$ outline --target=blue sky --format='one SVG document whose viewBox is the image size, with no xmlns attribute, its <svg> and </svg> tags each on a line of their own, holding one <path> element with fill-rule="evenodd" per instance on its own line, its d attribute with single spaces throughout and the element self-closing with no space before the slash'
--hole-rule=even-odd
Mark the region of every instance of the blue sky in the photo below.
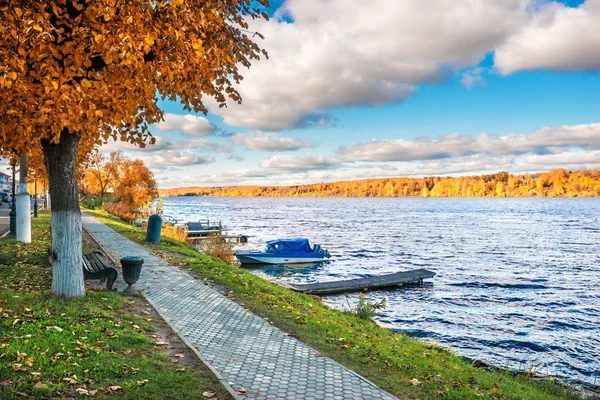
<svg viewBox="0 0 600 400">
<path fill-rule="evenodd" d="M 142 151 L 123 144 L 108 144 L 103 151 L 121 150 L 131 157 L 141 158 L 151 167 L 161 187 L 198 186 L 292 184 L 392 176 L 465 175 L 502 171 L 533 172 L 563 167 L 569 169 L 600 169 L 600 0 L 575 1 L 503 0 L 457 1 L 377 0 L 369 2 L 350 0 L 291 0 L 271 2 L 271 20 L 253 22 L 251 28 L 266 36 L 260 43 L 270 52 L 270 59 L 254 62 L 239 88 L 245 103 L 219 110 L 209 98 L 206 102 L 211 112 L 207 115 L 187 115 L 179 104 L 164 102 L 165 122 L 151 128 L 159 142 Z"/>
</svg>

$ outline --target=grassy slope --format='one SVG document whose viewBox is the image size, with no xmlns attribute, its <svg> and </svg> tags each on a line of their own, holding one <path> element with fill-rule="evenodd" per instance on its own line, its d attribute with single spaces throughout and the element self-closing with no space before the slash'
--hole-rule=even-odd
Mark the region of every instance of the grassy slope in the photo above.
<svg viewBox="0 0 600 400">
<path fill-rule="evenodd" d="M 450 352 L 380 327 L 375 324 L 329 308 L 310 296 L 293 292 L 254 275 L 242 269 L 201 254 L 187 244 L 164 238 L 160 245 L 145 245 L 170 262 L 188 266 L 201 277 L 212 281 L 228 289 L 232 298 L 270 320 L 277 326 L 316 348 L 322 353 L 364 376 L 386 390 L 402 398 L 428 399 L 437 398 L 462 399 L 551 399 L 576 398 L 560 387 L 549 382 L 537 382 L 505 372 L 492 372 L 473 366 Z M 144 244 L 144 232 L 103 211 L 88 211 L 107 225 L 134 241 Z M 412 379 L 417 379 L 422 384 L 416 384 Z"/>
<path fill-rule="evenodd" d="M 216 391 L 219 398 L 230 398 L 208 369 L 195 371 L 170 362 L 169 358 L 161 354 L 157 346 L 148 335 L 152 328 L 150 321 L 125 310 L 129 299 L 118 292 L 88 291 L 85 298 L 77 299 L 58 298 L 51 295 L 51 271 L 47 267 L 47 250 L 49 243 L 49 213 L 41 211 L 39 219 L 33 219 L 33 242 L 26 245 L 7 238 L 0 240 L 0 397 L 6 399 L 33 396 L 37 398 L 49 396 L 56 397 L 78 395 L 77 390 L 97 390 L 95 397 L 175 399 L 202 398 L 202 391 Z"/>
</svg>

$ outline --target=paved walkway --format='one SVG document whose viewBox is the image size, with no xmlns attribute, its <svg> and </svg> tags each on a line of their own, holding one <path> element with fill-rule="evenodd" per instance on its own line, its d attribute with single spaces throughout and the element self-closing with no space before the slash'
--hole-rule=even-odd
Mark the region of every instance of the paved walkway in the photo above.
<svg viewBox="0 0 600 400">
<path fill-rule="evenodd" d="M 280 330 L 185 272 L 168 264 L 141 246 L 127 239 L 87 214 L 83 213 L 82 220 L 84 227 L 104 248 L 115 260 L 127 256 L 141 256 L 145 261 L 140 280 L 136 286 L 186 343 L 194 348 L 199 356 L 213 371 L 225 386 L 236 398 L 253 399 L 396 399 L 370 382 L 327 357 L 319 357 L 317 351 L 296 339 L 286 335 Z"/>
</svg>

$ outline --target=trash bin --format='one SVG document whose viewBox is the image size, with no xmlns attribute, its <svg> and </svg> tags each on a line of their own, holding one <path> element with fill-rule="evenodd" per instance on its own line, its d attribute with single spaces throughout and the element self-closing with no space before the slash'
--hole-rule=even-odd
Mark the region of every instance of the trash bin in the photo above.
<svg viewBox="0 0 600 400">
<path fill-rule="evenodd" d="M 147 228 L 146 241 L 150 243 L 158 243 L 160 242 L 162 223 L 162 219 L 159 215 L 155 214 L 150 216 L 148 220 Z"/>
<path fill-rule="evenodd" d="M 144 260 L 140 257 L 127 256 L 121 259 L 122 273 L 124 281 L 129 285 L 124 291 L 124 293 L 131 295 L 136 293 L 133 288 L 134 284 L 138 281 Z"/>
</svg>

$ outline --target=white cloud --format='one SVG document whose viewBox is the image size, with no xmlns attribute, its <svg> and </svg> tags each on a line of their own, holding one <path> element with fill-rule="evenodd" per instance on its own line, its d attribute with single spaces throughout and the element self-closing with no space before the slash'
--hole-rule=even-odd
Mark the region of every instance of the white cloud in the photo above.
<svg viewBox="0 0 600 400">
<path fill-rule="evenodd" d="M 427 138 L 420 138 L 410 141 L 402 139 L 394 140 L 375 140 L 365 143 L 347 146 L 340 148 L 332 159 L 337 162 L 374 161 L 403 161 L 422 160 L 444 158 L 464 155 L 468 153 L 473 144 L 473 140 L 471 136 L 454 133 L 434 140 Z"/>
<path fill-rule="evenodd" d="M 592 168 L 600 168 L 600 153 L 599 149 L 594 151 L 571 151 L 554 154 L 535 155 L 529 155 L 523 158 L 522 162 L 527 165 L 536 165 L 540 167 L 549 165 L 553 166 L 570 165 L 596 165 Z"/>
<path fill-rule="evenodd" d="M 476 86 L 486 86 L 487 84 L 483 75 L 487 72 L 486 68 L 479 67 L 475 67 L 467 70 L 462 73 L 461 83 L 465 88 L 470 89 Z"/>
<path fill-rule="evenodd" d="M 462 135 L 455 133 L 436 139 L 420 138 L 411 141 L 402 139 L 396 140 L 375 140 L 370 142 L 341 147 L 331 159 L 332 162 L 348 162 L 365 161 L 369 162 L 431 160 L 484 153 L 498 155 L 516 155 L 531 152 L 550 152 L 557 149 L 575 147 L 589 150 L 594 149 L 600 149 L 600 123 L 593 123 L 570 126 L 550 127 L 542 128 L 529 135 L 521 134 L 511 134 L 503 136 L 492 135 L 485 133 L 475 138 L 469 135 Z"/>
<path fill-rule="evenodd" d="M 293 19 L 291 23 L 274 18 L 269 21 L 253 21 L 250 29 L 260 31 L 267 39 L 260 44 L 269 51 L 270 59 L 256 62 L 244 74 L 244 79 L 239 87 L 243 100 L 243 105 L 229 104 L 227 108 L 218 108 L 209 100 L 208 105 L 213 113 L 222 116 L 226 124 L 268 130 L 281 129 L 301 125 L 307 115 L 334 107 L 348 105 L 376 105 L 399 101 L 414 93 L 418 84 L 441 80 L 446 72 L 477 64 L 484 56 L 521 28 L 527 21 L 527 0 L 443 0 L 426 2 L 411 0 L 288 0 L 280 11 Z"/>
<path fill-rule="evenodd" d="M 315 169 L 329 168 L 333 165 L 325 159 L 322 155 L 277 155 L 261 161 L 260 166 L 264 169 L 268 170 L 301 171 L 305 171 Z"/>
<path fill-rule="evenodd" d="M 108 153 L 116 151 L 129 152 L 144 152 L 149 153 L 167 150 L 194 150 L 207 149 L 219 152 L 229 152 L 231 145 L 220 145 L 216 142 L 210 141 L 204 138 L 186 140 L 172 141 L 168 140 L 161 137 L 153 136 L 156 139 L 155 144 L 147 144 L 146 147 L 142 148 L 137 145 L 126 142 L 116 141 L 110 141 L 99 148 L 104 153 Z"/>
<path fill-rule="evenodd" d="M 200 156 L 194 153 L 187 151 L 180 152 L 173 150 L 167 150 L 161 152 L 158 154 L 150 156 L 144 156 L 140 157 L 144 162 L 147 165 L 151 168 L 160 168 L 176 166 L 187 166 L 207 164 L 215 162 L 215 158 L 208 156 Z"/>
<path fill-rule="evenodd" d="M 495 51 L 495 64 L 501 73 L 505 75 L 521 70 L 547 69 L 562 70 L 600 70 L 600 0 L 588 0 L 577 8 L 571 8 L 559 3 L 550 3 L 542 7 L 539 11 L 531 15 L 531 21 L 521 30 L 510 38 Z"/>
<path fill-rule="evenodd" d="M 234 135 L 229 139 L 235 144 L 243 146 L 249 149 L 268 152 L 287 151 L 293 151 L 313 146 L 313 144 L 309 141 L 296 138 L 282 137 L 278 133 L 272 132 L 254 132 L 246 134 L 242 133 Z"/>
<path fill-rule="evenodd" d="M 164 121 L 152 125 L 156 128 L 163 131 L 180 131 L 186 135 L 195 136 L 208 136 L 213 133 L 216 128 L 212 123 L 205 118 L 200 116 L 196 116 L 191 114 L 181 115 L 169 113 L 164 114 Z"/>
</svg>

